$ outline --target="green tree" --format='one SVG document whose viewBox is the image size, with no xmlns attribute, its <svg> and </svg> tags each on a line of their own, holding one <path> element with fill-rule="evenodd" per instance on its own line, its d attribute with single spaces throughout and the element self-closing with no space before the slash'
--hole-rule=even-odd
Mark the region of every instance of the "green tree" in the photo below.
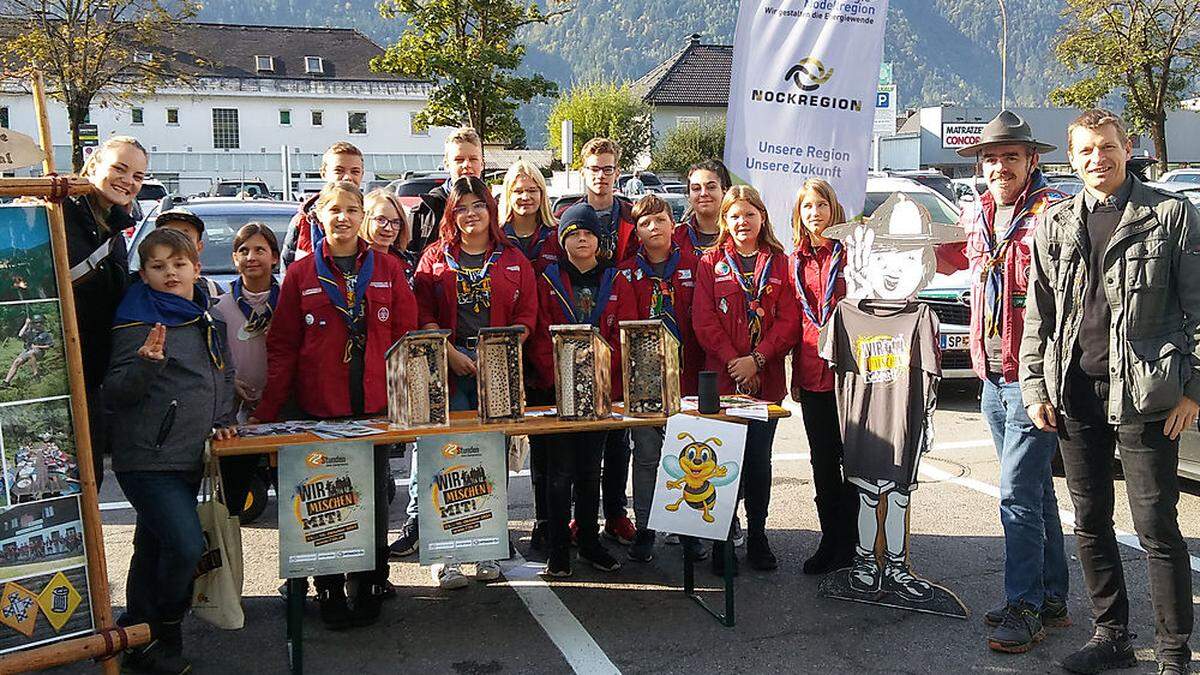
<svg viewBox="0 0 1200 675">
<path fill-rule="evenodd" d="M 1092 107 L 1109 94 L 1119 91 L 1125 102 L 1125 116 L 1134 130 L 1148 131 L 1153 140 L 1160 167 L 1166 169 L 1168 158 L 1165 128 L 1167 110 L 1178 108 L 1200 63 L 1200 0 L 1066 0 L 1067 5 L 1062 12 L 1066 22 L 1055 52 L 1060 62 L 1087 75 L 1074 83 L 1056 88 L 1050 95 L 1051 103 L 1084 108 Z"/>
<path fill-rule="evenodd" d="M 201 6 L 192 0 L 5 0 L 0 15 L 0 69 L 8 76 L 18 75 L 33 67 L 43 73 L 49 95 L 64 104 L 69 117 L 73 168 L 77 172 L 82 168 L 83 158 L 78 127 L 83 124 L 94 99 L 104 105 L 150 94 L 165 83 L 186 83 L 194 79 L 190 73 L 179 69 L 170 44 L 179 24 L 197 14 Z"/>
<path fill-rule="evenodd" d="M 426 105 L 414 119 L 418 126 L 456 126 L 465 123 L 475 128 L 485 140 L 503 140 L 511 144 L 524 142 L 524 132 L 515 116 L 518 105 L 539 96 L 555 96 L 558 86 L 540 75 L 521 77 L 513 74 L 525 55 L 525 47 L 515 42 L 517 32 L 525 26 L 546 23 L 568 11 L 570 7 L 542 10 L 534 1 L 525 6 L 513 0 L 382 0 L 378 9 L 384 18 L 406 17 L 406 29 L 398 41 L 388 47 L 383 55 L 372 60 L 372 69 L 433 82 L 433 90 Z M 550 0 L 550 6 L 562 5 L 562 0 Z"/>
<path fill-rule="evenodd" d="M 726 134 L 726 121 L 723 115 L 718 118 L 707 118 L 696 124 L 685 124 L 670 130 L 653 151 L 651 168 L 656 171 L 666 171 L 684 175 L 691 165 L 707 159 L 723 159 Z"/>
<path fill-rule="evenodd" d="M 547 132 L 551 148 L 561 154 L 561 123 L 571 119 L 573 126 L 573 142 L 575 155 L 572 159 L 572 167 L 580 167 L 578 153 L 584 143 L 595 137 L 605 137 L 617 142 L 622 150 L 621 169 L 628 169 L 635 164 L 639 156 L 650 149 L 653 139 L 652 109 L 634 93 L 628 83 L 598 82 L 574 87 L 556 102 L 547 121 Z"/>
</svg>

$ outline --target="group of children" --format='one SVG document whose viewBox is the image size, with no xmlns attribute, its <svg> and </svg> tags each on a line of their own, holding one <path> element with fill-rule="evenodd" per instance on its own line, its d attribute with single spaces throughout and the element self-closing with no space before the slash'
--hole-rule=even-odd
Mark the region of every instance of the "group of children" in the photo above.
<svg viewBox="0 0 1200 675">
<path fill-rule="evenodd" d="M 727 169 L 712 159 L 688 171 L 690 218 L 676 225 L 669 204 L 652 193 L 633 204 L 614 193 L 621 151 L 611 140 L 594 138 L 582 150 L 585 197 L 553 216 L 541 171 L 521 160 L 508 170 L 499 202 L 482 178 L 482 143 L 472 129 L 452 133 L 445 146 L 450 179 L 424 198 L 411 222 L 396 197 L 381 190 L 362 195 L 362 153 L 339 142 L 324 155 L 321 173 L 331 182 L 302 206 L 282 247 L 268 226 L 250 222 L 237 233 L 232 254 L 239 277 L 220 295 L 199 274 L 204 225 L 193 215 L 163 218 L 139 246 L 140 276 L 126 291 L 112 329 L 113 350 L 104 388 L 110 432 L 115 435 L 113 468 L 138 517 L 124 622 L 149 621 L 155 628 L 159 653 L 136 652 L 130 665 L 170 670 L 182 662 L 179 623 L 189 604 L 192 572 L 205 544 L 195 510 L 206 438 L 232 436 L 237 422 L 377 416 L 387 410 L 385 352 L 411 329 L 450 330 L 451 407 L 462 410 L 477 407 L 475 345 L 484 326 L 523 327 L 528 404 L 554 404 L 551 324 L 593 324 L 612 348 L 613 400 L 621 399 L 619 323 L 659 318 L 682 344 L 682 391 L 694 395 L 700 370 L 717 371 L 721 394 L 744 393 L 776 403 L 786 395 L 784 356 L 794 354 L 792 394 L 809 410 L 829 417 L 832 380 L 814 360 L 815 334 L 843 290 L 838 278 L 840 248 L 819 236 L 842 212 L 824 181 L 808 181 L 794 209 L 798 252 L 789 257 L 773 233 L 765 205 L 752 186 L 732 186 Z M 547 556 L 546 574 L 560 578 L 572 574 L 571 544 L 577 544 L 579 559 L 604 572 L 622 567 L 601 542 L 599 518 L 603 502 L 604 535 L 629 546 L 629 559 L 644 562 L 653 558 L 656 535 L 648 527 L 653 484 L 663 440 L 661 428 L 634 431 L 571 433 L 529 439 L 536 516 L 530 544 Z M 376 452 L 378 507 L 375 570 L 315 579 L 322 619 L 331 629 L 371 624 L 389 593 L 387 561 L 417 551 L 420 468 L 413 459 L 409 519 L 390 548 L 386 545 L 388 452 L 382 445 Z M 771 483 L 771 452 L 776 422 L 750 422 L 741 491 L 747 517 L 746 562 L 758 570 L 777 566 L 766 535 Z M 846 561 L 855 544 L 822 506 L 823 543 L 804 571 L 818 574 Z M 818 506 L 843 495 L 836 438 L 821 438 L 812 460 L 834 466 L 817 477 Z M 231 504 L 246 492 L 237 478 L 250 468 L 231 463 L 222 465 Z M 434 568 L 438 585 L 453 589 L 469 583 L 457 565 Z M 475 565 L 478 580 L 496 579 L 500 566 L 490 560 Z M 625 490 L 632 462 L 634 521 L 627 516 Z M 723 572 L 725 542 L 715 542 L 713 571 Z M 277 264 L 291 256 L 282 285 L 276 281 Z M 706 556 L 696 540 L 683 539 L 693 556 Z M 836 429 L 835 417 L 805 427 Z M 433 218 L 437 230 L 412 226 Z"/>
</svg>

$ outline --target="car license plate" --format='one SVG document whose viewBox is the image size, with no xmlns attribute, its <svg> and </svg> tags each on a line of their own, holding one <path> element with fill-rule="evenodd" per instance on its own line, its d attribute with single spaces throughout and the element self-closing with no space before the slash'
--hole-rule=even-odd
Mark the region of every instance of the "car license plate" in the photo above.
<svg viewBox="0 0 1200 675">
<path fill-rule="evenodd" d="M 946 334 L 944 333 L 940 335 L 940 346 L 943 351 L 950 350 L 963 350 L 969 348 L 969 334 Z"/>
</svg>

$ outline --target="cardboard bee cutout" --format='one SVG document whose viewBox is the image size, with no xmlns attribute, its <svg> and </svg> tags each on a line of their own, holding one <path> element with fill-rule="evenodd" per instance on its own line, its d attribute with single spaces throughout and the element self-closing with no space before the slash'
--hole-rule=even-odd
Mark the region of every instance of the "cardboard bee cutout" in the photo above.
<svg viewBox="0 0 1200 675">
<path fill-rule="evenodd" d="M 648 526 L 653 530 L 711 539 L 724 540 L 728 534 L 735 507 L 746 433 L 746 425 L 712 420 L 677 413 L 668 419 Z"/>
<path fill-rule="evenodd" d="M 830 573 L 821 583 L 821 593 L 830 597 L 966 618 L 966 609 L 954 594 L 913 574 L 908 557 L 908 507 L 915 488 L 919 458 L 932 446 L 932 417 L 936 404 L 936 388 L 941 376 L 938 321 L 928 306 L 915 301 L 915 295 L 931 281 L 936 270 L 935 245 L 965 239 L 961 228 L 933 223 L 926 208 L 902 194 L 895 194 L 882 204 L 867 221 L 830 227 L 824 235 L 843 241 L 847 257 L 845 272 L 847 297 L 839 303 L 821 335 L 820 352 L 833 368 L 843 442 L 845 475 L 859 491 L 859 544 L 852 567 Z"/>
</svg>

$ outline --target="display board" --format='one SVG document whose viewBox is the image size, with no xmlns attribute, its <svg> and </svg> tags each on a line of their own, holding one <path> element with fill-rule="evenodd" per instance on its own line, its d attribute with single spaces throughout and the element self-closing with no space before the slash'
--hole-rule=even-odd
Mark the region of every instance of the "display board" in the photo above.
<svg viewBox="0 0 1200 675">
<path fill-rule="evenodd" d="M 420 502 L 420 563 L 426 565 L 441 562 L 471 562 L 509 558 L 507 479 L 506 464 L 507 446 L 504 433 L 495 432 L 429 436 L 418 438 L 418 498 Z"/>
<path fill-rule="evenodd" d="M 656 479 L 649 524 L 652 530 L 718 540 L 726 540 L 735 509 L 743 459 L 747 430 L 745 425 L 678 414 L 668 418 Z"/>
<path fill-rule="evenodd" d="M 278 462 L 279 558 L 281 579 L 371 570 L 375 568 L 374 546 L 375 521 L 373 443 L 368 441 L 291 447 L 280 453 Z"/>
</svg>

